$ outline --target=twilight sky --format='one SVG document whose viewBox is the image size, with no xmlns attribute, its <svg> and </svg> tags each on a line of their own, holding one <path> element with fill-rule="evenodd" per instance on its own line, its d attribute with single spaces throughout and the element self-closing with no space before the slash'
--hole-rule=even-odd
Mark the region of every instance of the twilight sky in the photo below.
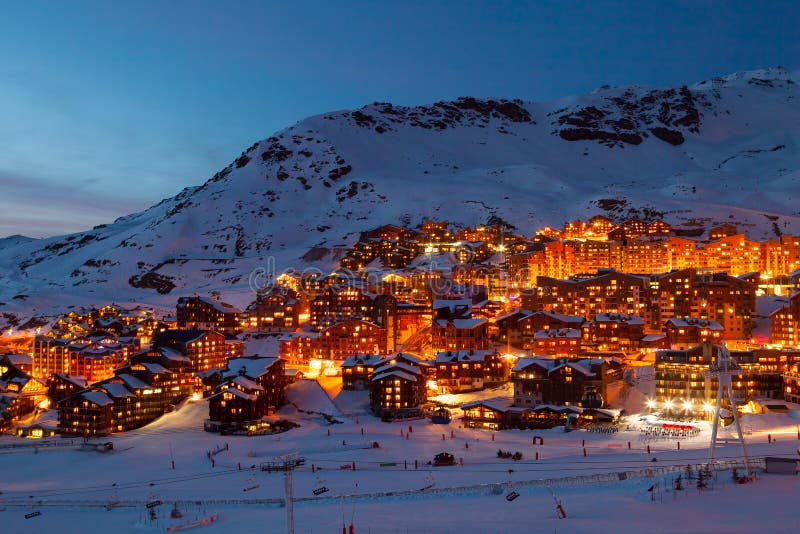
<svg viewBox="0 0 800 534">
<path fill-rule="evenodd" d="M 357 107 L 373 101 L 419 104 L 466 95 L 544 100 L 590 91 L 602 85 L 690 83 L 736 71 L 772 66 L 800 67 L 800 12 L 795 1 L 657 2 L 570 1 L 566 2 L 353 2 L 149 1 L 26 1 L 4 2 L 0 19 L 0 236 L 18 233 L 41 236 L 78 231 L 145 208 L 187 186 L 200 184 L 235 158 L 245 147 L 307 116 L 332 110 Z"/>
</svg>

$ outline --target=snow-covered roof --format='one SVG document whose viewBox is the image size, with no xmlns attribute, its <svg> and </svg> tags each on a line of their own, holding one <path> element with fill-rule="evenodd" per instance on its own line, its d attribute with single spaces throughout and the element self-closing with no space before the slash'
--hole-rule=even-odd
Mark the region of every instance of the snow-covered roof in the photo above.
<svg viewBox="0 0 800 534">
<path fill-rule="evenodd" d="M 436 363 L 458 362 L 467 361 L 484 361 L 486 357 L 495 353 L 493 350 L 463 350 L 461 351 L 443 351 L 437 353 L 435 359 Z"/>
<path fill-rule="evenodd" d="M 562 329 L 540 330 L 534 333 L 534 339 L 563 338 L 581 338 L 582 335 L 580 330 L 571 328 L 560 328 Z"/>
<path fill-rule="evenodd" d="M 145 367 L 150 373 L 155 374 L 169 374 L 173 372 L 159 364 L 154 362 L 143 362 L 139 364 Z"/>
<path fill-rule="evenodd" d="M 113 404 L 113 400 L 106 394 L 102 392 L 96 391 L 87 391 L 80 394 L 83 398 L 90 402 L 99 406 L 103 406 Z"/>
<path fill-rule="evenodd" d="M 263 387 L 254 381 L 244 376 L 237 376 L 230 379 L 229 378 L 229 382 L 234 383 L 252 391 L 255 390 L 263 390 Z"/>
<path fill-rule="evenodd" d="M 124 373 L 119 375 L 118 374 L 118 378 L 124 381 L 127 386 L 136 389 L 147 389 L 151 387 L 151 386 L 142 380 L 134 376 L 129 374 Z"/>
<path fill-rule="evenodd" d="M 27 354 L 6 354 L 2 356 L 11 364 L 15 366 L 25 365 L 29 366 L 32 365 L 32 357 Z"/>
<path fill-rule="evenodd" d="M 218 301 L 208 297 L 195 297 L 200 301 L 208 305 L 213 307 L 217 311 L 224 313 L 241 313 L 241 310 L 237 308 L 230 304 L 224 302 Z M 185 304 L 179 301 L 178 306 L 185 306 Z"/>
<path fill-rule="evenodd" d="M 119 398 L 134 397 L 135 395 L 123 384 L 116 382 L 108 382 L 100 385 L 101 388 L 106 391 L 109 396 L 115 398 Z"/>
<path fill-rule="evenodd" d="M 379 364 L 381 364 L 395 360 L 406 361 L 418 366 L 428 367 L 433 365 L 433 363 L 427 360 L 422 359 L 409 353 L 402 352 L 392 355 L 383 357 Z"/>
<path fill-rule="evenodd" d="M 517 359 L 513 368 L 512 371 L 521 371 L 532 365 L 536 365 L 548 371 L 555 365 L 556 360 L 549 358 L 545 358 L 537 356 L 530 357 L 521 357 Z"/>
<path fill-rule="evenodd" d="M 643 319 L 639 316 L 616 313 L 599 313 L 595 315 L 594 322 L 611 322 L 624 323 L 636 325 L 643 325 L 644 323 Z"/>
<path fill-rule="evenodd" d="M 472 310 L 472 303 L 470 299 L 460 299 L 456 300 L 440 299 L 434 299 L 432 305 L 432 310 L 448 309 L 450 313 L 456 313 L 459 308 L 465 308 L 467 312 Z"/>
<path fill-rule="evenodd" d="M 417 377 L 404 371 L 397 369 L 393 369 L 386 372 L 381 373 L 376 375 L 371 378 L 371 381 L 379 381 L 383 379 L 391 376 L 395 376 L 402 379 L 412 382 L 417 382 Z"/>
<path fill-rule="evenodd" d="M 461 409 L 465 410 L 479 406 L 483 406 L 497 411 L 504 412 L 508 410 L 513 403 L 513 399 L 506 397 L 496 397 L 494 398 L 478 400 L 466 403 L 461 405 Z"/>
<path fill-rule="evenodd" d="M 421 374 L 419 368 L 413 366 L 401 361 L 393 363 L 388 363 L 377 368 L 372 372 L 376 375 L 384 373 L 389 370 L 396 369 L 402 370 L 407 372 L 410 374 L 418 375 Z"/>
<path fill-rule="evenodd" d="M 169 347 L 162 346 L 157 349 L 161 354 L 165 358 L 169 360 L 174 361 L 190 362 L 192 360 L 190 358 L 179 351 Z"/>
<path fill-rule="evenodd" d="M 724 331 L 724 327 L 719 323 L 715 321 L 686 317 L 679 318 L 672 318 L 665 322 L 667 324 L 679 328 L 683 327 L 696 328 L 704 328 L 715 331 Z"/>
<path fill-rule="evenodd" d="M 227 388 L 210 396 L 209 399 L 215 398 L 226 393 L 229 393 L 235 396 L 246 400 L 253 401 L 257 398 L 255 395 L 246 393 L 234 388 Z"/>
<path fill-rule="evenodd" d="M 641 340 L 643 342 L 653 342 L 662 340 L 666 338 L 666 335 L 662 333 L 656 333 L 652 334 L 648 334 L 642 337 Z"/>
<path fill-rule="evenodd" d="M 341 367 L 353 367 L 359 365 L 372 365 L 376 364 L 387 357 L 375 354 L 370 354 L 368 355 L 354 355 L 347 358 L 342 362 Z"/>
<path fill-rule="evenodd" d="M 486 323 L 488 319 L 482 318 L 471 318 L 469 319 L 454 319 L 450 321 L 456 329 L 472 329 Z"/>
<path fill-rule="evenodd" d="M 246 357 L 234 358 L 228 360 L 227 371 L 223 374 L 227 377 L 243 373 L 250 378 L 256 378 L 267 373 L 273 364 L 281 359 L 278 357 L 269 357 L 247 356 Z"/>
<path fill-rule="evenodd" d="M 545 316 L 549 317 L 554 320 L 561 322 L 570 323 L 574 323 L 579 325 L 586 321 L 582 316 L 575 316 L 562 314 L 554 311 L 544 310 L 534 312 L 530 316 Z"/>
<path fill-rule="evenodd" d="M 84 388 L 89 384 L 86 378 L 82 376 L 77 376 L 61 374 L 54 375 L 61 379 L 71 383 L 79 387 Z"/>
</svg>

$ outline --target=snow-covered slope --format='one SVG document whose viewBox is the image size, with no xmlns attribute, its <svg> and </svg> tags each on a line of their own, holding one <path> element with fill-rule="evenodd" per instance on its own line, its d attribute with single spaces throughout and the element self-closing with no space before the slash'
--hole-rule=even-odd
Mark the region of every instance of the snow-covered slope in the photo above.
<svg viewBox="0 0 800 534">
<path fill-rule="evenodd" d="M 782 232 L 800 232 L 800 89 L 800 73 L 777 68 L 736 74 L 683 87 L 660 89 L 638 86 L 600 89 L 590 94 L 545 103 L 469 98 L 414 108 L 375 103 L 356 111 L 340 111 L 308 118 L 247 149 L 234 162 L 200 186 L 188 188 L 150 208 L 87 232 L 46 239 L 9 238 L 0 241 L 0 310 L 40 313 L 66 304 L 130 300 L 173 303 L 177 294 L 223 288 L 226 297 L 239 305 L 251 297 L 247 281 L 249 272 L 275 258 L 276 269 L 333 268 L 344 246 L 354 243 L 360 231 L 385 223 L 420 223 L 424 218 L 445 219 L 464 224 L 481 223 L 496 214 L 527 234 L 544 225 L 605 212 L 619 217 L 651 210 L 665 213 L 664 219 L 679 224 L 693 217 L 707 217 L 706 223 L 734 220 L 754 237 L 770 237 L 776 227 Z"/>
</svg>

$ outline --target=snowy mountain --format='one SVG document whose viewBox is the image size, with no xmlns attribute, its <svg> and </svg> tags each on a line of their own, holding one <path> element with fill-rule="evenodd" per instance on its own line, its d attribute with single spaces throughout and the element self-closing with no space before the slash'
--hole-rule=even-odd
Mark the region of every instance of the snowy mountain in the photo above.
<svg viewBox="0 0 800 534">
<path fill-rule="evenodd" d="M 774 236 L 774 232 L 800 233 L 800 73 L 778 68 L 740 73 L 687 86 L 663 88 L 637 86 L 610 88 L 549 102 L 466 98 L 410 108 L 377 102 L 355 111 L 342 111 L 311 117 L 249 147 L 241 156 L 202 185 L 186 189 L 148 209 L 86 232 L 44 239 L 16 236 L 0 240 L 0 311 L 30 315 L 73 304 L 134 300 L 171 305 L 179 294 L 221 289 L 232 302 L 242 304 L 252 297 L 247 281 L 249 273 L 274 258 L 276 269 L 334 268 L 343 248 L 357 240 L 359 232 L 384 223 L 419 223 L 427 217 L 470 225 L 484 222 L 495 214 L 529 235 L 545 224 L 558 225 L 569 219 L 603 213 L 618 217 L 659 213 L 671 224 L 734 221 L 756 239 Z"/>
</svg>

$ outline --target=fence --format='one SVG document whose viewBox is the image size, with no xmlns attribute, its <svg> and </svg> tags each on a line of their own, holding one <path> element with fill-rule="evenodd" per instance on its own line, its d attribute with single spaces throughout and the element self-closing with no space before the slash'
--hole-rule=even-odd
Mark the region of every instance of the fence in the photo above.
<svg viewBox="0 0 800 534">
<path fill-rule="evenodd" d="M 498 495 L 498 489 L 502 492 L 511 483 L 485 483 L 465 486 L 334 495 L 330 496 L 298 497 L 292 500 L 296 503 L 312 503 L 339 502 L 343 499 L 350 501 L 359 500 L 386 500 L 428 498 L 436 496 L 446 496 L 472 494 Z M 697 470 L 709 464 L 703 463 L 663 466 L 582 476 L 526 480 L 513 482 L 514 487 L 560 487 L 617 482 L 640 477 L 654 477 L 685 471 L 688 465 Z M 61 507 L 106 508 L 109 500 L 38 500 L 30 499 L 13 499 L 0 502 L 2 506 L 22 508 L 33 507 Z M 281 498 L 272 499 L 217 499 L 183 500 L 165 499 L 180 506 L 194 505 L 215 506 L 285 506 L 285 500 Z M 718 460 L 712 466 L 713 471 L 724 471 L 736 468 L 743 469 L 747 467 L 745 460 Z M 121 500 L 115 502 L 114 507 L 144 507 L 148 500 Z M 766 470 L 766 462 L 764 456 L 749 459 L 750 469 Z"/>
</svg>

